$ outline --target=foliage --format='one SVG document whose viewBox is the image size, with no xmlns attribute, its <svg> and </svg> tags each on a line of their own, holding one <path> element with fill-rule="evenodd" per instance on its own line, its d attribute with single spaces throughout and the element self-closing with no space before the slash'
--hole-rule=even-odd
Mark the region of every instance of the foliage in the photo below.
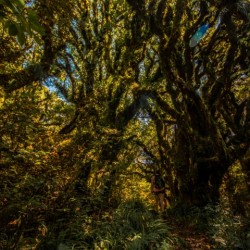
<svg viewBox="0 0 250 250">
<path fill-rule="evenodd" d="M 214 244 L 215 247 L 226 249 L 248 249 L 250 245 L 249 236 L 249 222 L 244 220 L 245 219 L 238 215 L 234 215 L 231 210 L 222 206 L 224 205 L 219 205 L 215 207 L 206 207 L 208 219 L 209 217 L 210 219 L 209 223 L 210 227 L 210 232 L 215 243 Z"/>
<path fill-rule="evenodd" d="M 177 225 L 181 225 L 185 224 L 185 227 L 189 228 L 190 231 L 193 231 L 197 234 L 206 234 L 210 237 L 211 245 L 216 248 L 221 249 L 249 249 L 249 220 L 245 217 L 241 215 L 234 214 L 234 212 L 227 203 L 222 202 L 216 205 L 210 204 L 203 208 L 195 207 L 182 206 L 180 205 L 170 209 L 168 214 L 174 215 Z"/>
<path fill-rule="evenodd" d="M 22 0 L 11 0 L 13 1 L 6 0 L 2 0 L 0 3 L 1 8 L 0 17 L 0 21 L 6 29 L 7 28 L 10 36 L 16 36 L 19 43 L 22 47 L 25 43 L 26 39 L 26 32 L 30 36 L 35 38 L 36 42 L 40 43 L 41 41 L 39 35 L 44 35 L 44 29 L 40 24 L 36 12 L 27 6 L 25 6 L 25 2 Z"/>
<path fill-rule="evenodd" d="M 250 111 L 249 88 L 249 18 L 250 8 L 249 1 L 159 0 L 152 1 L 126 0 L 61 0 L 47 1 L 0 0 L 0 29 L 1 33 L 0 50 L 0 109 L 1 113 L 0 128 L 0 227 L 5 229 L 0 237 L 5 248 L 20 247 L 28 239 L 42 248 L 47 239 L 55 248 L 65 239 L 79 243 L 83 238 L 87 246 L 102 245 L 115 248 L 124 244 L 129 248 L 149 247 L 151 236 L 153 249 L 157 243 L 168 245 L 168 238 L 164 243 L 163 235 L 168 236 L 162 221 L 154 220 L 140 202 L 125 202 L 132 198 L 139 198 L 147 203 L 151 203 L 148 180 L 155 169 L 160 169 L 165 179 L 170 206 L 186 216 L 187 223 L 195 215 L 194 225 L 204 231 L 215 217 L 233 230 L 242 231 L 232 221 L 224 222 L 225 216 L 213 208 L 214 214 L 205 213 L 200 209 L 208 204 L 216 204 L 226 197 L 231 209 L 241 215 L 248 217 L 249 199 L 249 118 Z M 196 46 L 190 47 L 190 40 L 198 29 L 208 23 L 210 27 Z M 229 248 L 236 243 L 230 239 L 230 230 L 224 230 L 213 233 L 221 236 Z M 135 223 L 136 218 L 140 218 L 140 223 Z M 198 208 L 189 211 L 190 206 Z M 86 226 L 86 231 L 82 230 L 82 225 Z M 142 209 L 137 211 L 135 204 Z M 66 220 L 60 222 L 64 215 Z M 56 234 L 60 229 L 60 237 Z"/>
<path fill-rule="evenodd" d="M 63 183 L 68 183 L 65 179 L 60 177 L 63 171 L 57 158 L 56 147 L 59 138 L 55 134 L 61 121 L 56 117 L 54 111 L 58 115 L 58 105 L 61 106 L 60 110 L 64 113 L 63 105 L 57 97 L 50 93 L 43 87 L 37 86 L 36 90 L 29 87 L 9 95 L 2 99 L 1 106 L 1 110 L 2 118 L 0 123 L 1 153 L 0 163 L 1 179 L 0 211 L 2 234 L 9 239 L 7 242 L 3 243 L 6 250 L 12 246 L 17 247 L 27 228 L 30 227 L 30 232 L 34 232 L 42 227 L 44 219 L 41 219 L 41 214 L 48 213 L 51 208 L 51 202 L 57 195 L 58 190 Z M 32 225 L 29 223 L 36 220 Z M 51 200 L 47 197 L 53 198 Z"/>
<path fill-rule="evenodd" d="M 144 204 L 140 201 L 136 200 L 132 200 L 121 204 L 115 212 L 111 223 L 109 221 L 105 222 L 100 222 L 99 229 L 96 229 L 94 233 L 93 238 L 98 239 L 95 243 L 96 249 L 102 248 L 113 249 L 157 249 L 161 245 L 162 241 L 168 237 L 168 229 L 165 223 L 159 219 L 155 219 L 153 215 L 147 210 Z"/>
</svg>

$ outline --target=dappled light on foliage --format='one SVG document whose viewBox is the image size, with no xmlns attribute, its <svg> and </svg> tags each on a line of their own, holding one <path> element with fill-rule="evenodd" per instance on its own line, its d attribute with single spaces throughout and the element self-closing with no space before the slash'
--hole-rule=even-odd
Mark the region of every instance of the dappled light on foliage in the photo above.
<svg viewBox="0 0 250 250">
<path fill-rule="evenodd" d="M 203 0 L 67 0 L 63 1 L 35 0 L 0 0 L 0 185 L 0 249 L 36 249 L 41 250 L 98 249 L 161 249 L 250 249 L 250 194 L 250 94 L 249 72 L 250 58 L 250 2 L 246 0 L 225 1 Z M 155 171 L 160 171 L 166 183 L 167 210 L 162 214 L 155 211 L 155 197 L 150 191 L 151 185 L 150 180 Z"/>
</svg>

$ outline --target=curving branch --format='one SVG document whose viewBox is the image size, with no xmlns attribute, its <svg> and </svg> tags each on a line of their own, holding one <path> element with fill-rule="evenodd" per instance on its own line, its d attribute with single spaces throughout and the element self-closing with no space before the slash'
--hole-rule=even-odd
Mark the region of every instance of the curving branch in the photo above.
<svg viewBox="0 0 250 250">
<path fill-rule="evenodd" d="M 65 48 L 65 44 L 61 44 L 56 47 L 53 46 L 52 33 L 52 28 L 50 27 L 45 28 L 46 33 L 43 37 L 44 44 L 43 55 L 39 63 L 29 66 L 25 69 L 12 73 L 4 73 L 0 74 L 0 84 L 3 88 L 6 93 L 10 93 L 25 86 L 33 84 L 35 82 L 40 81 L 47 77 L 49 74 L 50 69 L 58 52 Z"/>
</svg>

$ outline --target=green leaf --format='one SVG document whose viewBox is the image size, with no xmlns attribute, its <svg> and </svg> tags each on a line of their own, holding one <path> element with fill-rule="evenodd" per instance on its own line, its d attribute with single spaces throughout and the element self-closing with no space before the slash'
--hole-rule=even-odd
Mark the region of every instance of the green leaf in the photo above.
<svg viewBox="0 0 250 250">
<path fill-rule="evenodd" d="M 26 38 L 25 40 L 25 36 L 23 32 L 19 32 L 17 36 L 18 41 L 21 46 L 23 46 L 25 42 Z"/>
<path fill-rule="evenodd" d="M 17 26 L 18 32 L 17 39 L 20 45 L 23 46 L 26 40 L 25 35 L 25 28 L 20 24 L 18 25 Z"/>
<path fill-rule="evenodd" d="M 39 23 L 37 14 L 34 11 L 30 10 L 29 9 L 28 18 L 30 25 L 30 27 L 35 31 L 42 35 L 44 35 L 44 30 L 43 28 Z"/>
<path fill-rule="evenodd" d="M 32 23 L 31 21 L 30 26 L 33 30 L 37 32 L 41 35 L 44 35 L 45 33 L 45 32 L 42 26 L 33 22 Z"/>
<path fill-rule="evenodd" d="M 38 23 L 38 18 L 36 12 L 32 10 L 28 10 L 28 18 L 30 22 L 33 22 Z"/>
<path fill-rule="evenodd" d="M 27 33 L 28 33 L 28 35 L 32 36 L 33 34 L 32 30 L 29 23 L 25 18 L 22 18 L 22 20 L 20 20 L 20 32 Z"/>
<path fill-rule="evenodd" d="M 8 27 L 8 31 L 10 36 L 14 36 L 18 35 L 18 29 L 16 24 L 14 23 L 10 24 Z"/>
<path fill-rule="evenodd" d="M 24 7 L 25 5 L 25 4 L 24 0 L 17 0 L 13 1 L 13 3 L 20 7 Z"/>
</svg>

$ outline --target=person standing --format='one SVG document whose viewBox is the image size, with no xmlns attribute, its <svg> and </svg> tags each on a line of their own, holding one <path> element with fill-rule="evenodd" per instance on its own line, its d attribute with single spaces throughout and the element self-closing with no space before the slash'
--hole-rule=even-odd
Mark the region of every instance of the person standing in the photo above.
<svg viewBox="0 0 250 250">
<path fill-rule="evenodd" d="M 151 192 L 154 194 L 156 203 L 156 210 L 158 213 L 158 208 L 160 208 L 160 212 L 162 213 L 165 211 L 166 207 L 165 187 L 165 183 L 159 171 L 157 171 L 151 178 Z"/>
</svg>

